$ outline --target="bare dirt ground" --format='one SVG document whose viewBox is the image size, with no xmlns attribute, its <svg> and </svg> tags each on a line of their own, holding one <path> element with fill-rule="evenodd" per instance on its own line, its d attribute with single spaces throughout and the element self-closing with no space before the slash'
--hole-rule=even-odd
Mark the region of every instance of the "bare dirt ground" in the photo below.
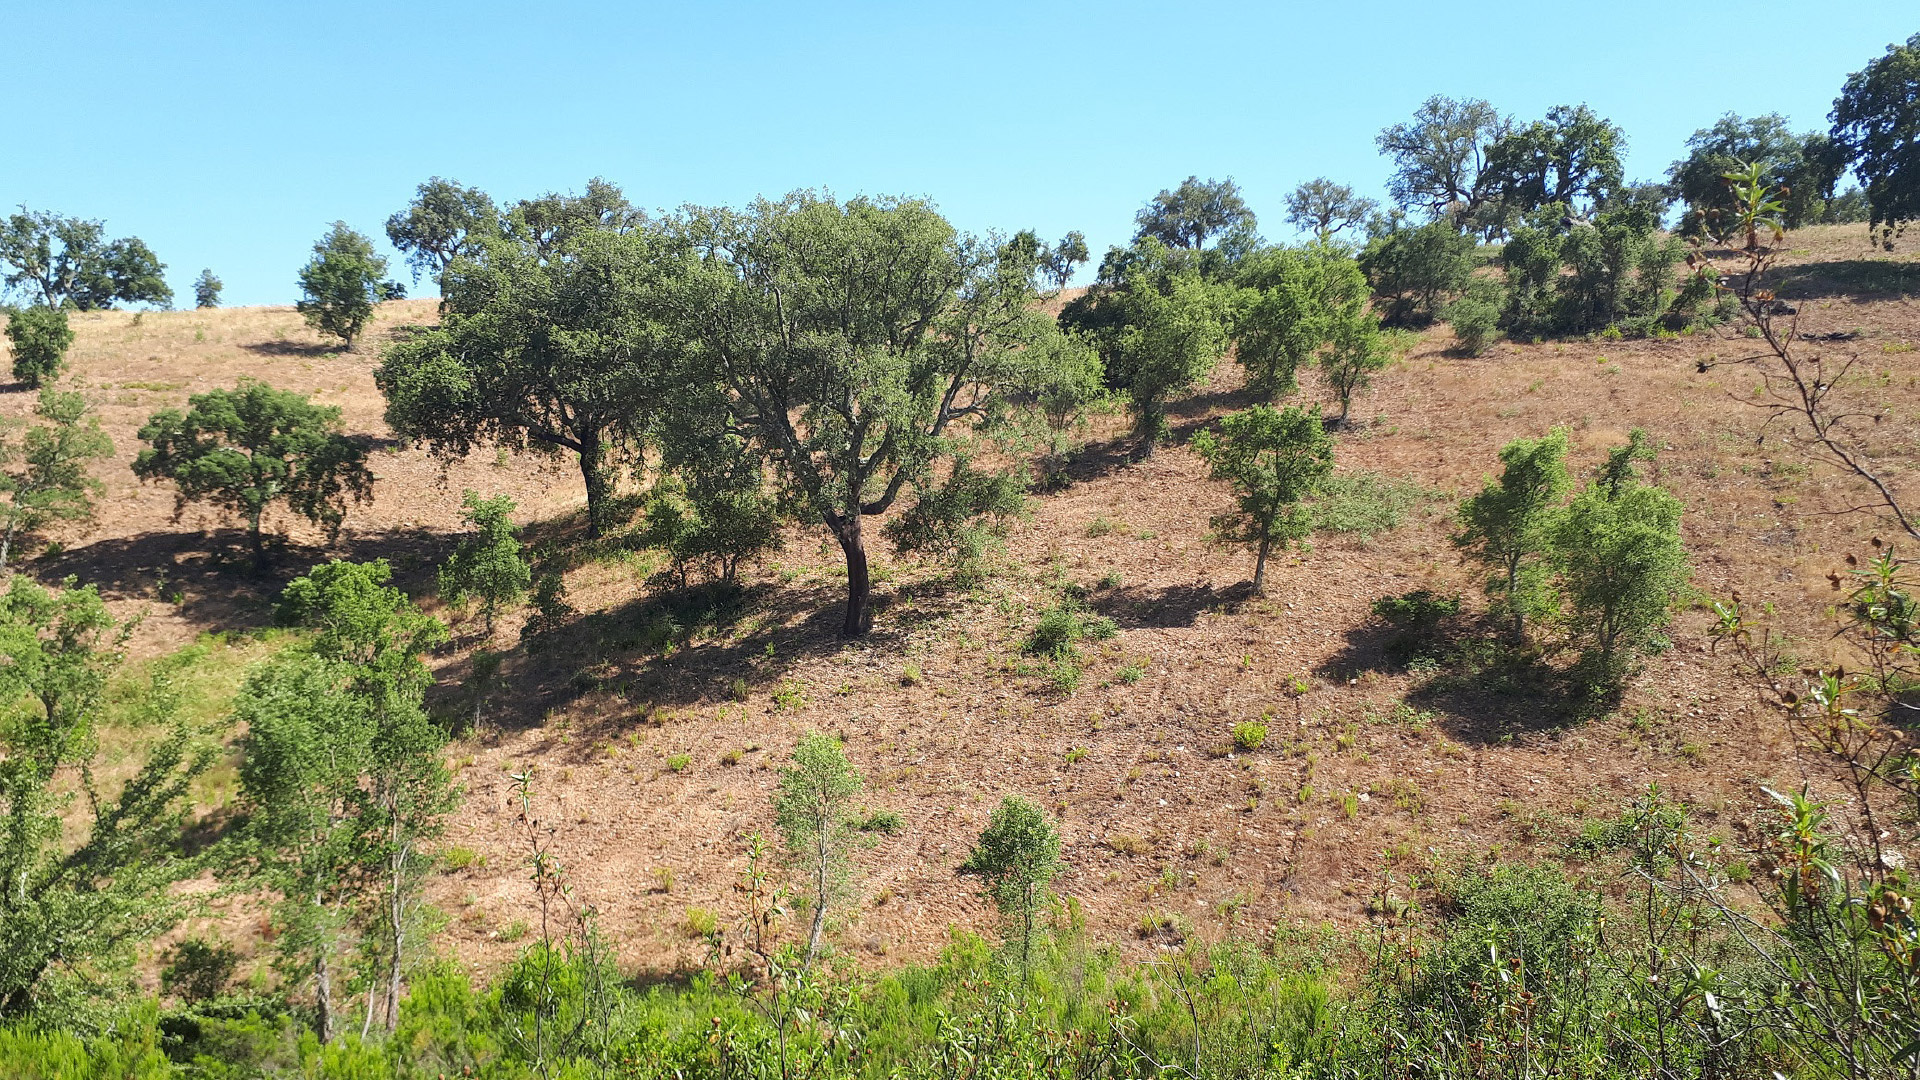
<svg viewBox="0 0 1920 1080">
<path fill-rule="evenodd" d="M 927 957 L 958 927 L 984 927 L 990 911 L 956 867 L 1001 796 L 1023 793 L 1059 814 L 1068 870 L 1059 887 L 1080 900 L 1096 937 L 1138 943 L 1143 919 L 1169 913 L 1199 934 L 1364 918 L 1377 890 L 1455 859 L 1564 856 L 1563 840 L 1656 784 L 1737 841 L 1762 784 L 1827 783 L 1792 752 L 1789 736 L 1710 649 L 1698 607 L 1677 617 L 1671 650 L 1651 660 L 1615 711 L 1583 720 L 1536 693 L 1445 687 L 1385 664 L 1367 606 L 1377 596 L 1427 586 L 1480 600 L 1480 577 L 1449 544 L 1454 503 L 1481 485 L 1504 442 L 1566 424 L 1582 471 L 1642 426 L 1663 450 L 1652 472 L 1687 504 L 1684 528 L 1699 593 L 1773 604 L 1809 661 L 1823 657 L 1831 570 L 1877 532 L 1857 485 L 1793 448 L 1753 405 L 1755 377 L 1728 361 L 1752 346 L 1731 332 L 1662 340 L 1500 344 L 1478 359 L 1450 355 L 1451 333 L 1435 327 L 1354 405 L 1355 426 L 1337 436 L 1337 467 L 1410 478 L 1438 493 L 1397 530 L 1365 539 L 1324 538 L 1273 566 L 1266 597 L 1247 596 L 1251 554 L 1207 541 L 1207 519 L 1230 502 L 1183 444 L 1130 464 L 1119 418 L 1102 419 L 1065 489 L 1042 495 L 1010 540 L 1007 571 L 970 593 L 945 585 L 937 567 L 883 564 L 878 630 L 860 643 L 837 639 L 838 554 L 818 531 L 795 530 L 785 551 L 750 571 L 744 608 L 667 648 L 645 556 L 587 561 L 567 579 L 582 624 L 540 652 L 517 647 L 517 617 L 499 627 L 506 683 L 482 708 L 482 728 L 450 752 L 469 795 L 443 843 L 472 859 L 433 878 L 431 897 L 449 916 L 440 944 L 483 971 L 507 958 L 534 908 L 508 802 L 509 773 L 532 767 L 541 808 L 578 895 L 598 907 L 628 966 L 659 970 L 699 961 L 689 908 L 731 919 L 743 832 L 771 830 L 768 799 L 792 740 L 810 728 L 839 733 L 868 780 L 867 804 L 899 812 L 906 828 L 861 853 L 860 899 L 837 940 L 856 955 Z M 117 449 L 99 519 L 28 568 L 41 578 L 97 581 L 121 611 L 146 610 L 136 649 L 154 655 L 206 631 L 263 625 L 276 582 L 325 555 L 392 558 L 403 582 L 423 595 L 457 522 L 461 489 L 512 494 L 539 536 L 564 536 L 583 499 L 571 461 L 486 454 L 444 468 L 419 450 L 382 443 L 375 500 L 352 510 L 336 542 L 280 517 L 293 542 L 277 579 L 259 582 L 242 570 L 232 524 L 131 477 L 136 430 L 151 412 L 250 375 L 342 407 L 347 429 L 386 439 L 370 371 L 393 328 L 435 318 L 431 300 L 390 303 L 356 352 L 324 345 L 286 308 L 77 316 L 72 382 L 97 399 Z M 1877 253 L 1857 226 L 1795 233 L 1782 294 L 1800 307 L 1803 332 L 1856 335 L 1808 345 L 1859 356 L 1852 394 L 1881 414 L 1870 444 L 1896 487 L 1920 499 L 1920 244 Z M 1070 696 L 1023 670 L 1020 637 L 1069 582 L 1118 625 Z M 1245 401 L 1231 363 L 1174 418 L 1183 434 Z M 468 623 L 436 663 L 458 703 L 479 625 Z M 1258 751 L 1228 753 L 1232 725 L 1265 717 L 1272 734 Z M 30 394 L 0 395 L 0 414 L 25 415 Z"/>
</svg>

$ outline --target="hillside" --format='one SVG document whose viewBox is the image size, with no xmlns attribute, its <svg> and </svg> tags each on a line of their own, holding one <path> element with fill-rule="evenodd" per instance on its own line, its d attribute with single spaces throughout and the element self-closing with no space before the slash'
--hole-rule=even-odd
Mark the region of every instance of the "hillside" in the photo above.
<svg viewBox="0 0 1920 1080">
<path fill-rule="evenodd" d="M 837 638 L 840 559 L 821 530 L 793 530 L 783 552 L 748 571 L 746 600 L 708 620 L 661 606 L 650 554 L 579 542 L 580 477 L 569 460 L 487 453 L 449 466 L 387 439 L 371 374 L 379 345 L 403 325 L 433 321 L 433 301 L 387 303 L 361 349 L 343 353 L 314 337 L 291 308 L 76 315 L 70 383 L 96 399 L 116 446 L 98 519 L 26 566 L 39 579 L 96 581 L 120 613 L 145 612 L 133 652 L 159 657 L 208 632 L 262 628 L 276 584 L 324 556 L 392 559 L 402 583 L 422 598 L 458 524 L 462 489 L 512 495 L 531 538 L 577 553 L 567 583 L 580 622 L 544 651 L 518 647 L 518 615 L 497 628 L 505 678 L 452 752 L 468 796 L 443 845 L 460 851 L 429 889 L 449 918 L 440 945 L 483 970 L 507 960 L 534 909 L 507 802 L 509 773 L 529 768 L 577 892 L 599 908 L 626 965 L 665 970 L 699 960 L 705 947 L 687 932 L 689 909 L 729 913 L 744 832 L 770 829 L 768 797 L 792 741 L 809 728 L 838 733 L 868 782 L 867 805 L 899 812 L 905 828 L 860 855 L 862 909 L 839 941 L 868 956 L 929 956 L 956 926 L 985 927 L 990 910 L 955 869 L 1001 796 L 1022 792 L 1060 814 L 1069 870 L 1058 887 L 1081 901 L 1096 937 L 1153 945 L 1136 931 L 1161 912 L 1211 938 L 1227 927 L 1364 920 L 1375 895 L 1448 860 L 1564 856 L 1564 842 L 1653 785 L 1697 807 L 1704 829 L 1740 834 L 1764 784 L 1827 784 L 1789 752 L 1789 737 L 1708 645 L 1702 611 L 1688 609 L 1616 709 L 1578 717 L 1528 689 L 1410 672 L 1388 663 L 1367 609 L 1375 597 L 1424 587 L 1480 600 L 1479 576 L 1449 544 L 1454 505 L 1480 485 L 1505 441 L 1567 425 L 1582 473 L 1641 426 L 1662 450 L 1651 474 L 1686 503 L 1685 538 L 1702 598 L 1740 593 L 1803 629 L 1800 656 L 1822 656 L 1831 569 L 1876 534 L 1852 484 L 1765 431 L 1746 369 L 1698 365 L 1740 354 L 1738 335 L 1498 345 L 1479 359 L 1454 357 L 1447 328 L 1429 329 L 1355 406 L 1356 425 L 1336 436 L 1337 468 L 1413 481 L 1426 491 L 1396 530 L 1323 536 L 1270 570 L 1267 596 L 1249 597 L 1250 554 L 1209 542 L 1207 519 L 1230 501 L 1181 440 L 1212 417 L 1249 402 L 1231 363 L 1175 411 L 1176 442 L 1141 463 L 1126 459 L 1121 417 L 1100 418 L 1061 489 L 1039 494 L 1009 543 L 1007 570 L 972 591 L 951 587 L 938 569 L 880 557 L 876 633 L 851 645 Z M 333 542 L 283 515 L 269 520 L 293 539 L 266 580 L 245 572 L 233 524 L 131 476 L 137 429 L 150 413 L 247 376 L 341 407 L 348 430 L 377 438 L 375 493 Z M 1909 236 L 1893 254 L 1866 251 L 1860 227 L 1794 233 L 1782 297 L 1800 306 L 1804 331 L 1845 337 L 1819 346 L 1858 354 L 1859 396 L 1885 411 L 1872 445 L 1895 482 L 1920 492 L 1920 242 Z M 1070 695 L 1025 669 L 1020 640 L 1068 586 L 1117 624 Z M 486 644 L 474 620 L 435 658 L 445 709 L 470 711 L 469 656 Z M 1271 734 L 1258 750 L 1231 750 L 1232 726 L 1265 717 Z M 26 416 L 31 394 L 0 395 L 0 414 Z"/>
</svg>

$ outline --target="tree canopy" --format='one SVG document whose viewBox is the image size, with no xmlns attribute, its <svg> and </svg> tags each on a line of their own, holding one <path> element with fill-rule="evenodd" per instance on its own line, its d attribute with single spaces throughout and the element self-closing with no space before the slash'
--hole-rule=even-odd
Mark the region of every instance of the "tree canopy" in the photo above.
<svg viewBox="0 0 1920 1080">
<path fill-rule="evenodd" d="M 1889 45 L 1885 54 L 1848 77 L 1831 113 L 1831 139 L 1843 152 L 1866 189 L 1871 225 L 1890 248 L 1892 235 L 1906 223 L 1920 218 L 1920 33 L 1900 45 Z"/>
<path fill-rule="evenodd" d="M 1730 112 L 1709 127 L 1697 130 L 1687 140 L 1688 155 L 1671 166 L 1668 176 L 1675 196 L 1688 206 L 1679 229 L 1693 235 L 1718 235 L 1731 227 L 1736 207 L 1725 174 L 1756 164 L 1769 188 L 1782 192 L 1782 223 L 1792 229 L 1821 219 L 1839 167 L 1833 144 L 1822 132 L 1794 133 L 1779 113 L 1744 119 Z"/>
<path fill-rule="evenodd" d="M 386 422 L 400 438 L 423 442 L 444 459 L 458 457 L 486 442 L 576 455 L 585 486 L 590 531 L 596 536 L 613 526 L 616 465 L 647 440 L 687 346 L 683 336 L 667 324 L 669 299 L 679 297 L 687 274 L 681 245 L 659 230 L 618 230 L 594 203 L 556 199 L 517 207 L 505 236 L 484 238 L 473 255 L 455 258 L 441 281 L 445 312 L 440 326 L 388 347 L 374 377 L 387 402 Z"/>
<path fill-rule="evenodd" d="M 1512 121 L 1484 100 L 1434 96 L 1420 105 L 1411 121 L 1389 126 L 1376 137 L 1376 144 L 1394 168 L 1387 187 L 1391 196 L 1403 208 L 1424 210 L 1435 217 L 1446 215 L 1462 221 L 1479 205 L 1484 190 L 1481 180 L 1494 144 L 1511 129 Z"/>
<path fill-rule="evenodd" d="M 86 400 L 79 394 L 42 387 L 35 413 L 44 422 L 26 430 L 17 449 L 9 443 L 0 443 L 0 463 L 9 467 L 0 476 L 0 493 L 8 496 L 0 515 L 5 524 L 0 539 L 0 572 L 5 571 L 17 537 L 34 534 L 53 522 L 83 520 L 93 515 L 93 500 L 104 488 L 90 473 L 92 462 L 112 455 L 112 444 Z"/>
<path fill-rule="evenodd" d="M 1213 526 L 1222 540 L 1253 544 L 1257 551 L 1253 590 L 1264 593 L 1266 566 L 1271 549 L 1277 544 L 1282 548 L 1307 536 L 1311 530 L 1311 512 L 1300 504 L 1332 470 L 1333 445 L 1318 412 L 1291 407 L 1278 411 L 1267 405 L 1257 405 L 1221 419 L 1218 432 L 1203 430 L 1194 437 L 1193 448 L 1210 466 L 1212 479 L 1229 482 L 1236 495 L 1236 511 L 1213 518 Z"/>
<path fill-rule="evenodd" d="M 1258 220 L 1242 198 L 1238 185 L 1230 178 L 1201 180 L 1191 175 L 1176 188 L 1159 192 L 1136 215 L 1136 240 L 1152 237 L 1169 247 L 1200 250 L 1210 241 L 1231 237 L 1252 238 Z"/>
<path fill-rule="evenodd" d="M 1344 230 L 1363 226 L 1379 206 L 1375 200 L 1358 195 L 1352 187 L 1321 177 L 1300 184 L 1286 199 L 1287 223 L 1320 239 L 1328 239 Z"/>
<path fill-rule="evenodd" d="M 417 282 L 423 272 L 437 283 L 456 257 L 477 254 L 482 240 L 500 232 L 500 214 L 490 195 L 476 187 L 464 187 L 454 181 L 435 176 L 420 184 L 408 208 L 391 215 L 386 223 L 386 234 L 395 248 L 403 252 Z"/>
<path fill-rule="evenodd" d="M 24 288 L 35 303 L 53 307 L 70 306 L 82 311 L 111 308 L 115 303 L 150 303 L 166 307 L 173 298 L 163 276 L 166 267 L 143 241 L 135 237 L 107 240 L 103 223 L 24 208 L 0 221 L 0 265 L 9 269 L 4 281 L 8 288 Z"/>
<path fill-rule="evenodd" d="M 1049 368 L 1074 354 L 1046 346 L 1060 331 L 1039 307 L 1042 275 L 1058 256 L 1026 235 L 1007 238 L 962 236 L 929 202 L 889 197 L 847 200 L 803 190 L 778 201 L 759 200 L 743 210 L 696 208 L 675 224 L 698 258 L 682 303 L 700 367 L 715 383 L 706 399 L 768 459 L 796 511 L 826 526 L 841 546 L 849 572 L 844 634 L 861 635 L 871 627 L 869 567 L 863 521 L 890 509 L 899 497 L 1017 404 L 1010 390 L 1051 382 Z"/>
<path fill-rule="evenodd" d="M 375 304 L 389 295 L 382 280 L 388 267 L 385 258 L 377 254 L 370 240 L 337 220 L 328 234 L 314 245 L 313 256 L 298 274 L 303 297 L 296 305 L 311 326 L 325 334 L 340 337 L 349 348 L 372 318 Z"/>
<path fill-rule="evenodd" d="M 361 443 L 340 433 L 340 409 L 314 404 L 298 392 L 276 390 L 261 381 L 244 380 L 233 390 L 218 389 L 189 397 L 189 410 L 167 409 L 153 415 L 137 436 L 150 445 L 139 453 L 132 467 L 135 475 L 146 481 L 169 480 L 177 486 L 179 502 L 206 501 L 244 517 L 256 561 L 264 559 L 262 516 L 269 505 L 280 500 L 317 525 L 336 531 L 343 519 L 347 500 L 364 501 L 371 497 L 372 479 Z"/>
</svg>

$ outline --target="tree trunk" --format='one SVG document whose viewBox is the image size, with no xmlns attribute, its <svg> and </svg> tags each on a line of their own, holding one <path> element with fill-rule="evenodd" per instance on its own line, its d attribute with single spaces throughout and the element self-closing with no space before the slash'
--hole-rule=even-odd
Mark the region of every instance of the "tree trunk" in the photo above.
<svg viewBox="0 0 1920 1080">
<path fill-rule="evenodd" d="M 1509 588 L 1507 595 L 1509 608 L 1513 618 L 1514 635 L 1523 642 L 1525 637 L 1524 622 L 1524 613 L 1521 607 L 1518 592 L 1518 577 L 1519 561 L 1518 557 L 1508 558 L 1507 575 Z"/>
<path fill-rule="evenodd" d="M 823 936 L 829 897 L 829 853 L 826 849 L 826 823 L 822 821 L 816 832 L 815 875 L 816 896 L 807 949 L 805 966 L 810 967 L 818 954 L 820 942 Z"/>
<path fill-rule="evenodd" d="M 1271 537 L 1263 537 L 1259 544 L 1256 562 L 1256 568 L 1252 584 L 1253 592 L 1264 595 L 1265 576 L 1266 566 L 1271 543 Z"/>
<path fill-rule="evenodd" d="M 332 991 L 328 953 L 330 946 L 330 942 L 323 944 L 315 959 L 316 1001 L 317 1016 L 316 1033 L 321 1044 L 329 1042 L 333 1035 L 333 1014 Z"/>
<path fill-rule="evenodd" d="M 392 853 L 390 857 L 390 892 L 388 908 L 390 935 L 390 963 L 384 1022 L 387 1030 L 391 1032 L 397 1028 L 399 1005 L 403 987 L 402 972 L 405 920 L 405 895 L 403 891 L 406 860 L 410 852 L 410 842 L 403 843 L 398 840 L 398 811 L 394 810 L 395 823 Z"/>
<path fill-rule="evenodd" d="M 867 554 L 864 547 L 860 515 L 857 511 L 842 518 L 834 530 L 845 555 L 847 567 L 847 601 L 842 631 L 844 637 L 853 638 L 865 635 L 872 628 L 872 614 L 870 609 L 871 585 Z"/>
<path fill-rule="evenodd" d="M 266 560 L 262 529 L 263 508 L 253 508 L 248 515 L 249 539 L 254 568 L 257 572 L 265 570 Z"/>
<path fill-rule="evenodd" d="M 589 537 L 599 538 L 610 524 L 606 519 L 610 512 L 611 485 L 604 473 L 605 452 L 597 436 L 581 438 L 580 465 L 586 492 Z"/>
<path fill-rule="evenodd" d="M 20 515 L 16 512 L 10 514 L 4 536 L 0 538 L 0 572 L 4 572 L 8 565 L 11 543 L 17 528 Z"/>
</svg>

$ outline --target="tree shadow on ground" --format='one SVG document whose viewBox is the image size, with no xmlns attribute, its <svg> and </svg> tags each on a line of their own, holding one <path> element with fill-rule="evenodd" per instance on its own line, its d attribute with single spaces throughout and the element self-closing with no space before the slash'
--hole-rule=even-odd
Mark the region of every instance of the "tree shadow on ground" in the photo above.
<svg viewBox="0 0 1920 1080">
<path fill-rule="evenodd" d="M 292 357 L 315 358 L 345 353 L 350 350 L 338 343 L 307 343 L 275 340 L 242 344 L 241 348 L 258 355 L 272 357 Z"/>
<path fill-rule="evenodd" d="M 1854 259 L 1776 267 L 1768 275 L 1777 294 L 1784 300 L 1842 298 L 1864 300 L 1920 294 L 1920 261 L 1909 262 L 1877 259 Z"/>
<path fill-rule="evenodd" d="M 1051 486 L 1042 485 L 1044 490 L 1057 490 L 1075 483 L 1085 483 L 1106 477 L 1147 459 L 1149 449 L 1135 431 L 1111 439 L 1090 442 L 1069 453 L 1061 467 L 1051 475 L 1059 479 Z M 1170 404 L 1166 410 L 1169 421 L 1166 444 L 1183 446 L 1196 432 L 1212 423 L 1218 412 L 1244 408 L 1265 399 L 1250 388 L 1240 387 L 1235 389 L 1207 391 Z"/>
<path fill-rule="evenodd" d="M 853 651 L 876 658 L 895 656 L 915 633 L 951 614 L 961 601 L 956 591 L 929 587 L 875 592 L 875 629 L 856 641 L 841 637 L 844 593 L 835 581 L 809 587 L 766 584 L 743 587 L 712 584 L 651 592 L 603 611 L 576 616 L 546 632 L 533 634 L 505 655 L 485 710 L 487 726 L 504 731 L 540 728 L 552 708 L 595 700 L 569 731 L 554 731 L 529 751 L 586 760 L 593 743 L 653 722 L 673 709 L 714 706 L 773 708 L 747 699 L 782 683 L 796 665 Z M 448 674 L 438 695 L 436 711 L 472 710 L 473 694 Z"/>
<path fill-rule="evenodd" d="M 244 529 L 220 528 L 206 531 L 156 531 L 102 540 L 34 558 L 22 568 L 48 584 L 73 576 L 81 585 L 93 584 L 110 600 L 144 600 L 172 606 L 185 620 L 208 629 L 255 629 L 270 623 L 273 605 L 286 582 L 333 558 L 363 561 L 385 558 L 394 569 L 394 584 L 413 597 L 433 593 L 433 569 L 453 546 L 454 535 L 416 528 L 354 533 L 332 547 L 287 542 L 284 538 L 270 538 L 266 565 L 256 566 Z"/>
<path fill-rule="evenodd" d="M 1201 614 L 1207 611 L 1244 602 L 1253 596 L 1250 582 L 1242 582 L 1217 590 L 1210 582 L 1197 582 L 1159 587 L 1125 586 L 1100 591 L 1090 598 L 1088 606 L 1125 628 L 1168 628 L 1193 626 Z"/>
</svg>

